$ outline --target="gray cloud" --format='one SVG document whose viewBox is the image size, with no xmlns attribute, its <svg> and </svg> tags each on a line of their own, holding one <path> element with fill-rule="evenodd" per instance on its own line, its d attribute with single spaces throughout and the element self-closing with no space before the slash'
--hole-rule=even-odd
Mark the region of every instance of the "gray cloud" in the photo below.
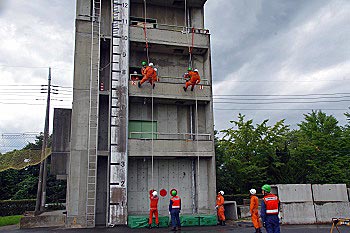
<svg viewBox="0 0 350 233">
<path fill-rule="evenodd" d="M 214 88 L 214 95 L 225 94 L 248 95 L 301 94 L 347 92 L 350 85 L 348 81 L 338 81 L 345 79 L 350 79 L 350 48 L 349 44 L 350 34 L 348 23 L 350 19 L 350 2 L 343 0 L 335 1 L 229 1 L 208 1 L 206 5 L 206 25 L 212 32 L 212 57 Z M 256 123 L 260 122 L 264 119 L 269 119 L 273 122 L 285 118 L 287 122 L 295 126 L 303 117 L 303 113 L 312 111 L 293 111 L 289 110 L 277 111 L 264 109 L 298 109 L 302 108 L 313 109 L 321 109 L 340 108 L 344 111 L 325 111 L 330 114 L 334 114 L 344 124 L 343 112 L 347 110 L 348 102 L 304 104 L 266 104 L 252 105 L 247 103 L 265 101 L 234 101 L 248 104 L 243 105 L 235 103 L 215 104 L 214 108 L 253 109 L 257 110 L 215 111 L 216 129 L 228 128 L 228 121 L 233 119 L 240 112 L 244 113 L 250 118 L 255 119 Z"/>
</svg>

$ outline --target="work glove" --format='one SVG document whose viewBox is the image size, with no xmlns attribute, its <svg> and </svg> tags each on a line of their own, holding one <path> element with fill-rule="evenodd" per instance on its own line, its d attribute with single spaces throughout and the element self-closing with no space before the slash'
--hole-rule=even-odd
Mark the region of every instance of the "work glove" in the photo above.
<svg viewBox="0 0 350 233">
<path fill-rule="evenodd" d="M 263 222 L 263 227 L 266 228 L 266 224 L 267 223 Z"/>
<path fill-rule="evenodd" d="M 216 204 L 215 209 L 218 209 L 218 205 L 217 206 Z"/>
<path fill-rule="evenodd" d="M 170 215 L 171 215 L 170 211 L 169 214 Z"/>
</svg>

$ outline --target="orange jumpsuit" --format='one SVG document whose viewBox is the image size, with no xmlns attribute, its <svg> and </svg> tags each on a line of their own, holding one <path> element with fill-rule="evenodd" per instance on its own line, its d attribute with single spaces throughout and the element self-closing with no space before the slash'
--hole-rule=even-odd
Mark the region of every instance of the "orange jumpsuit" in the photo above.
<svg viewBox="0 0 350 233">
<path fill-rule="evenodd" d="M 186 82 L 186 87 L 185 85 L 186 90 L 190 85 L 192 85 L 192 89 L 193 89 L 195 85 L 200 83 L 200 77 L 198 73 L 199 72 L 189 71 L 188 74 L 186 74 L 184 78 L 186 78 L 184 79 L 190 78 L 190 80 Z"/>
<path fill-rule="evenodd" d="M 155 216 L 156 223 L 157 225 L 159 224 L 158 211 L 158 206 L 157 208 L 159 197 L 157 196 L 154 197 L 152 194 L 150 197 L 150 206 L 149 221 L 149 225 L 153 224 L 152 223 L 153 213 Z"/>
<path fill-rule="evenodd" d="M 259 217 L 258 209 L 259 203 L 258 197 L 254 195 L 251 195 L 250 204 L 250 211 L 253 224 L 255 229 L 261 228 L 262 226 Z"/>
<path fill-rule="evenodd" d="M 216 204 L 218 206 L 217 213 L 219 220 L 220 221 L 225 221 L 225 217 L 224 210 L 225 212 L 224 205 L 224 198 L 220 193 L 217 195 Z"/>
<path fill-rule="evenodd" d="M 143 72 L 142 70 L 143 75 L 144 75 L 141 81 L 140 80 L 140 84 L 142 84 L 147 81 L 149 81 L 152 86 L 153 84 L 153 83 L 157 81 L 157 74 L 153 67 L 147 66 Z"/>
</svg>

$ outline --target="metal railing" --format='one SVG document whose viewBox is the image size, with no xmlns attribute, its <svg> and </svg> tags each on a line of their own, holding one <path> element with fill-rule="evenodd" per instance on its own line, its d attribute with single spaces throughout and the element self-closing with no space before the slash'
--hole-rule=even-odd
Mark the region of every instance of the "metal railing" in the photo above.
<svg viewBox="0 0 350 233">
<path fill-rule="evenodd" d="M 183 84 L 187 81 L 182 77 L 163 76 L 158 76 L 158 82 L 163 83 Z M 141 80 L 143 76 L 140 74 L 130 74 L 129 80 L 132 81 L 134 81 Z M 201 78 L 201 81 L 199 85 L 208 85 L 210 84 L 209 80 Z"/>
<path fill-rule="evenodd" d="M 147 22 L 146 24 L 146 28 L 152 28 L 162 30 L 166 30 L 180 32 L 184 34 L 187 33 L 192 33 L 192 31 L 197 34 L 209 34 L 209 29 L 199 28 L 189 27 L 174 25 L 161 24 L 157 23 L 153 23 Z M 139 21 L 135 20 L 131 20 L 130 22 L 130 26 L 133 27 L 139 27 L 144 28 L 144 22 Z"/>
<path fill-rule="evenodd" d="M 153 132 L 153 139 L 156 140 L 197 140 L 196 137 L 198 137 L 198 141 L 211 141 L 211 134 L 198 134 L 198 135 L 194 133 L 167 133 L 157 132 Z M 132 139 L 152 139 L 152 132 L 129 132 L 129 138 Z"/>
</svg>

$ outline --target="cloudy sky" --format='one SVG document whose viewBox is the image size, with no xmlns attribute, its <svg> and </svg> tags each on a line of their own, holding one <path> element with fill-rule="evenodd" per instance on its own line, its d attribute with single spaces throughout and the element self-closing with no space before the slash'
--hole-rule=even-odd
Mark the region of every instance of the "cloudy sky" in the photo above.
<svg viewBox="0 0 350 233">
<path fill-rule="evenodd" d="M 329 114 L 333 114 L 343 125 L 346 121 L 342 114 L 347 111 L 350 101 L 350 0 L 344 0 L 273 0 L 208 0 L 205 7 L 206 26 L 211 32 L 214 90 L 215 126 L 217 130 L 229 127 L 229 120 L 236 119 L 239 111 L 258 123 L 265 119 L 270 119 L 272 124 L 279 120 L 283 119 L 294 128 L 303 118 L 303 114 L 315 109 L 321 109 Z M 71 107 L 71 90 L 73 78 L 75 0 L 0 0 L 0 133 L 40 132 L 44 129 L 45 95 L 40 88 L 47 83 L 48 67 L 52 67 L 52 84 L 57 85 L 52 103 L 53 107 Z"/>
</svg>

